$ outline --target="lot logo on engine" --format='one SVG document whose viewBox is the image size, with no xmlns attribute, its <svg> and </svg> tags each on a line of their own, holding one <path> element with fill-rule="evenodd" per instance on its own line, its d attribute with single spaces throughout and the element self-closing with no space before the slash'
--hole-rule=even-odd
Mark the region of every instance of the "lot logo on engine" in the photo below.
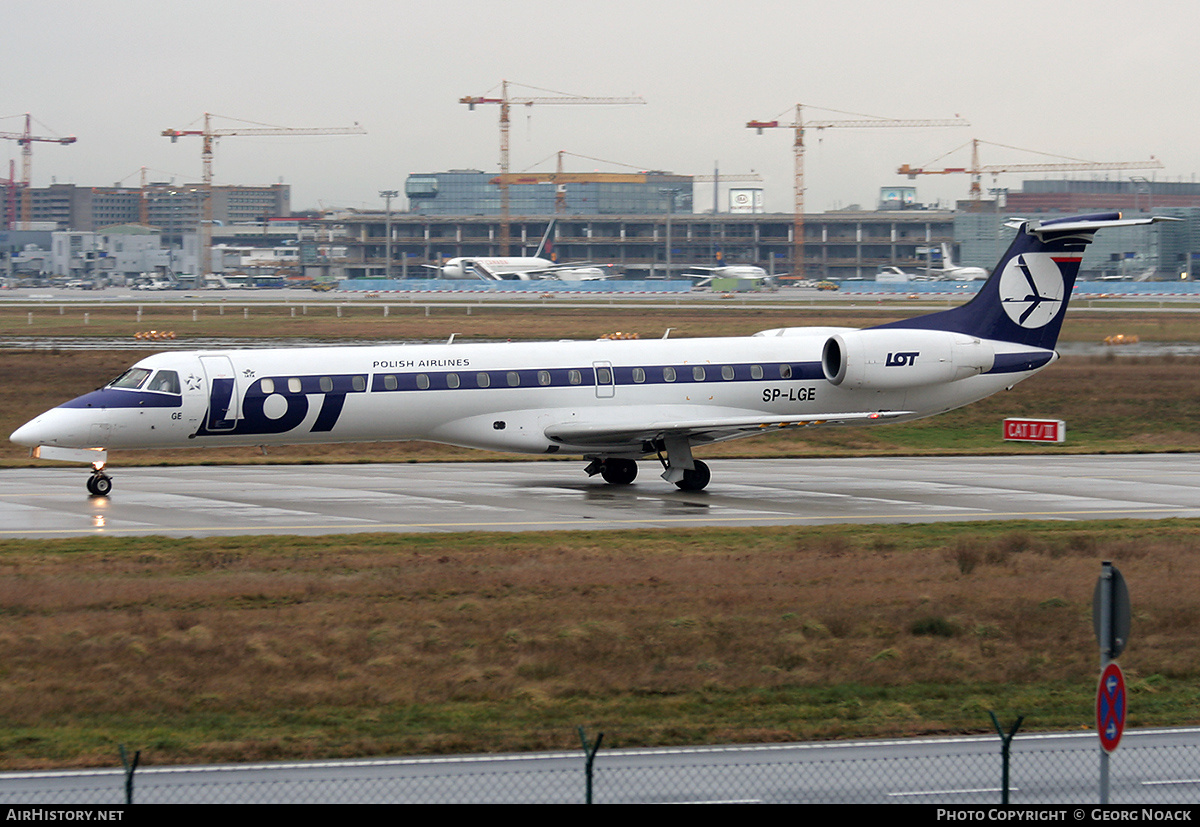
<svg viewBox="0 0 1200 827">
<path fill-rule="evenodd" d="M 885 363 L 886 367 L 899 367 L 915 365 L 916 358 L 921 354 L 917 351 L 901 352 L 888 353 Z"/>
<path fill-rule="evenodd" d="M 1040 253 L 1028 253 L 1016 256 L 1008 261 L 1000 277 L 999 290 L 1002 306 L 1010 319 L 1021 327 L 1032 329 L 1044 327 L 1055 318 L 1063 304 L 1064 282 L 1058 265 L 1050 254 Z"/>
</svg>

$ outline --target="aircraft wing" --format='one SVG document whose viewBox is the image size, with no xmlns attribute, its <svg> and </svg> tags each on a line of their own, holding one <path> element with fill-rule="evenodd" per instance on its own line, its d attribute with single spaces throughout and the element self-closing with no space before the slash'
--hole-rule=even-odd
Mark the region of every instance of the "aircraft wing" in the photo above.
<svg viewBox="0 0 1200 827">
<path fill-rule="evenodd" d="M 544 433 L 552 441 L 563 444 L 587 446 L 625 446 L 636 449 L 646 443 L 670 437 L 686 436 L 695 444 L 721 441 L 748 434 L 797 427 L 846 424 L 876 420 L 885 420 L 911 415 L 909 411 L 858 412 L 788 416 L 747 415 L 713 416 L 711 409 L 687 406 L 678 411 L 669 412 L 658 409 L 643 412 L 641 422 L 635 409 L 632 421 L 628 411 L 621 422 L 604 421 L 562 422 L 546 427 Z"/>
<path fill-rule="evenodd" d="M 535 280 L 560 280 L 581 281 L 606 280 L 611 277 L 603 271 L 611 265 L 596 265 L 589 262 L 572 262 L 574 263 L 561 264 L 546 268 L 524 271 L 523 275 Z M 595 274 L 588 274 L 584 275 L 574 274 L 568 279 L 562 278 L 561 273 L 569 273 L 575 270 L 597 270 Z"/>
</svg>

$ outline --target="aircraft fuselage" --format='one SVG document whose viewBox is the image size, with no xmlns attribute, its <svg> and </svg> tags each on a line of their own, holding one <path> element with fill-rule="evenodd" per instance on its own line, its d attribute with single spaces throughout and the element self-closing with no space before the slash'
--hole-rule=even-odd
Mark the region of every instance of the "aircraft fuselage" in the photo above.
<svg viewBox="0 0 1200 827">
<path fill-rule="evenodd" d="M 1034 370 L 981 374 L 945 384 L 884 389 L 835 387 L 822 369 L 822 349 L 831 335 L 851 329 L 803 329 L 805 334 L 706 339 L 376 346 L 162 353 L 139 361 L 135 367 L 149 372 L 139 387 L 107 386 L 42 414 L 12 435 L 16 443 L 65 447 L 151 448 L 422 440 L 511 452 L 644 455 L 646 438 L 578 441 L 548 436 L 548 430 L 635 421 L 651 432 L 651 422 L 842 416 L 848 411 L 890 413 L 879 421 L 913 420 L 973 402 L 1032 374 Z M 899 373 L 921 358 L 915 351 L 880 354 Z M 178 392 L 148 389 L 161 370 L 178 375 Z M 718 423 L 700 441 L 717 441 L 749 433 L 726 433 Z M 994 343 L 1000 349 L 1029 351 Z M 1054 356 L 1045 352 L 1042 366 Z"/>
</svg>

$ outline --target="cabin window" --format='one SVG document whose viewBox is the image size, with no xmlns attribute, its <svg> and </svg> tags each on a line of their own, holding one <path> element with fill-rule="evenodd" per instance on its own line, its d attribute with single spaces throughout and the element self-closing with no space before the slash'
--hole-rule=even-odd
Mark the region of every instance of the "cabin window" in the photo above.
<svg viewBox="0 0 1200 827">
<path fill-rule="evenodd" d="M 702 366 L 694 366 L 692 370 L 693 379 L 698 382 L 701 382 L 705 380 L 706 376 L 705 368 Z"/>
<path fill-rule="evenodd" d="M 780 379 L 792 379 L 792 366 L 789 364 L 781 364 L 779 368 Z"/>
<path fill-rule="evenodd" d="M 299 394 L 302 390 L 302 384 L 299 378 L 294 377 L 288 379 L 287 385 L 289 393 Z"/>
<path fill-rule="evenodd" d="M 632 378 L 635 383 L 645 383 L 646 375 L 644 369 L 640 368 L 634 368 L 632 372 Z"/>
<path fill-rule="evenodd" d="M 454 373 L 451 373 L 446 376 L 447 387 L 451 389 L 455 389 L 460 387 L 460 380 L 458 375 Z"/>
<path fill-rule="evenodd" d="M 613 384 L 613 380 L 611 368 L 605 367 L 599 367 L 596 372 L 596 378 L 597 384 L 604 385 L 609 385 Z"/>
<path fill-rule="evenodd" d="M 537 377 L 539 385 L 546 386 L 551 384 L 551 376 L 549 371 L 542 370 L 538 372 Z"/>
<path fill-rule="evenodd" d="M 390 391 L 395 391 L 398 387 L 398 378 L 394 375 L 386 375 L 383 377 L 384 389 Z"/>
<path fill-rule="evenodd" d="M 162 370 L 157 372 L 147 387 L 147 390 L 177 394 L 181 393 L 178 375 L 175 371 L 166 370 Z"/>
<path fill-rule="evenodd" d="M 663 378 L 665 382 L 675 382 L 677 377 L 675 369 L 669 366 L 663 368 Z"/>
<path fill-rule="evenodd" d="M 517 387 L 520 383 L 520 378 L 518 372 L 514 371 L 509 371 L 506 375 L 507 384 L 511 387 Z"/>
<path fill-rule="evenodd" d="M 725 365 L 727 366 L 722 366 L 721 371 L 722 379 L 728 381 L 734 379 L 734 368 L 731 366 Z"/>
<path fill-rule="evenodd" d="M 750 371 L 752 380 L 759 380 L 763 379 L 764 374 L 763 369 L 761 365 L 752 365 Z"/>
<path fill-rule="evenodd" d="M 366 390 L 366 377 L 359 375 L 352 376 L 352 389 L 357 392 L 362 392 Z"/>
<path fill-rule="evenodd" d="M 274 380 L 270 378 L 265 378 L 261 380 L 260 386 L 263 393 L 269 395 L 275 393 Z"/>
<path fill-rule="evenodd" d="M 324 376 L 319 378 L 319 387 L 321 392 L 327 393 L 333 391 L 334 384 L 331 377 Z"/>
<path fill-rule="evenodd" d="M 425 374 L 418 374 L 416 377 L 416 384 L 418 389 L 425 390 L 430 387 L 430 382 L 429 377 Z"/>
<path fill-rule="evenodd" d="M 476 383 L 479 388 L 486 388 L 490 386 L 490 379 L 489 374 L 481 372 L 476 375 Z"/>
<path fill-rule="evenodd" d="M 151 374 L 149 369 L 133 367 L 128 370 L 109 383 L 109 387 L 129 389 L 136 389 L 142 386 L 142 385 Z"/>
<path fill-rule="evenodd" d="M 577 369 L 571 369 L 568 374 L 568 380 L 570 384 L 575 385 L 581 384 L 582 378 L 581 372 Z"/>
</svg>

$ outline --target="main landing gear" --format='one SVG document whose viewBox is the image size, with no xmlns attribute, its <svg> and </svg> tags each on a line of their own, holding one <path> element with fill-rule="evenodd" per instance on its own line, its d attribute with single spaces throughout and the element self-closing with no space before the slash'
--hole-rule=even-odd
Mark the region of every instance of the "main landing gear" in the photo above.
<svg viewBox="0 0 1200 827">
<path fill-rule="evenodd" d="M 87 482 L 86 487 L 89 494 L 95 497 L 107 497 L 112 489 L 112 480 L 103 470 L 103 465 L 99 466 L 93 465 L 92 473 Z"/>
<path fill-rule="evenodd" d="M 709 483 L 711 479 L 711 473 L 706 463 L 698 460 L 693 460 L 694 469 L 683 469 L 683 476 L 674 483 L 682 491 L 699 491 L 704 489 Z"/>
<path fill-rule="evenodd" d="M 708 485 L 711 479 L 711 471 L 705 462 L 691 459 L 691 469 L 680 465 L 674 465 L 660 456 L 665 469 L 663 477 L 683 491 L 701 491 Z M 634 481 L 638 472 L 637 462 L 629 458 L 594 458 L 585 469 L 589 476 L 599 475 L 608 483 L 614 485 L 628 485 Z"/>
</svg>

